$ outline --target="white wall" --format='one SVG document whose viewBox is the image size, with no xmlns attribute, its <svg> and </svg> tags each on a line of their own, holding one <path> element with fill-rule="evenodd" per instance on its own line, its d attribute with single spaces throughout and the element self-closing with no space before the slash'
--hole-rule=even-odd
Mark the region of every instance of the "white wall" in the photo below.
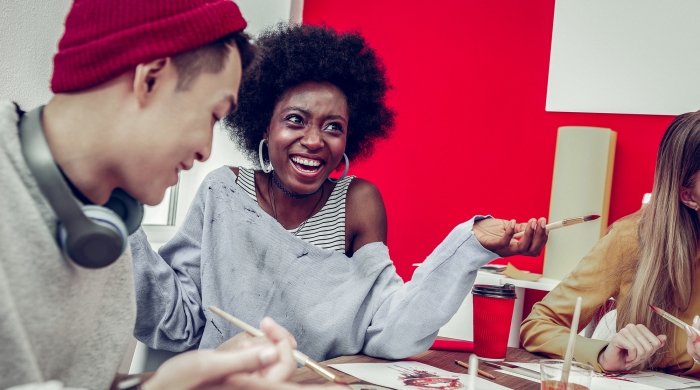
<svg viewBox="0 0 700 390">
<path fill-rule="evenodd" d="M 71 4 L 71 0 L 1 0 L 0 8 L 0 99 L 17 101 L 23 109 L 28 110 L 47 102 L 52 95 L 49 84 L 52 72 L 52 59 L 63 31 L 63 22 Z"/>
<path fill-rule="evenodd" d="M 700 109 L 700 49 L 700 24 L 697 20 L 700 13 L 700 0 L 556 0 L 555 9 L 546 106 L 546 111 L 613 113 L 675 115 Z"/>
</svg>

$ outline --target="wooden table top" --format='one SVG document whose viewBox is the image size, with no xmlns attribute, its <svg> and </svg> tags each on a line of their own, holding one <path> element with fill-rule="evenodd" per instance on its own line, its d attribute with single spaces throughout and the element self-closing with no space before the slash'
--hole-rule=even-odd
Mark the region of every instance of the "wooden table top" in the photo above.
<svg viewBox="0 0 700 390">
<path fill-rule="evenodd" d="M 468 370 L 455 364 L 455 360 L 468 362 L 470 353 L 464 352 L 436 351 L 430 350 L 403 360 L 416 361 L 453 372 L 466 374 Z M 479 368 L 496 376 L 494 382 L 512 389 L 527 390 L 540 390 L 540 384 L 510 375 L 497 372 L 495 368 L 480 364 Z M 307 368 L 303 367 L 298 369 L 291 379 L 292 382 L 307 384 L 323 384 L 329 382 Z M 335 358 L 321 363 L 322 365 L 348 363 L 373 363 L 391 362 L 387 360 L 374 358 L 363 355 L 354 355 Z M 531 362 L 546 358 L 545 357 L 529 353 L 523 349 L 509 348 L 506 359 L 507 362 Z M 356 378 L 330 368 L 332 372 L 348 383 L 366 383 Z"/>
</svg>

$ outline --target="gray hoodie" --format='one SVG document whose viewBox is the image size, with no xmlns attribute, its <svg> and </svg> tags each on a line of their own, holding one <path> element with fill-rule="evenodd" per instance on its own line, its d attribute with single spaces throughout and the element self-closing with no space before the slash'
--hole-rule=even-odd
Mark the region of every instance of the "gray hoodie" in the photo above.
<svg viewBox="0 0 700 390">
<path fill-rule="evenodd" d="M 137 323 L 134 335 L 151 348 L 182 351 L 198 345 L 202 348 L 213 348 L 242 331 L 209 311 L 208 306 L 214 305 L 256 327 L 264 316 L 270 316 L 296 336 L 299 350 L 317 360 L 361 353 L 388 359 L 404 358 L 427 349 L 434 340 L 440 327 L 450 320 L 470 290 L 479 267 L 496 258 L 495 254 L 482 247 L 471 231 L 474 219 L 458 225 L 414 273 L 412 280 L 405 284 L 397 274 L 384 243 L 371 243 L 361 248 L 350 258 L 339 252 L 320 248 L 289 233 L 237 185 L 235 174 L 226 166 L 210 173 L 200 187 L 183 224 L 174 238 L 156 253 L 151 250 L 144 232 L 140 230 L 131 236 L 137 299 Z"/>
<path fill-rule="evenodd" d="M 55 240 L 56 216 L 41 193 L 22 156 L 17 127 L 18 116 L 12 102 L 0 101 L 0 388 L 29 383 L 34 383 L 22 389 L 55 389 L 64 386 L 97 390 L 108 389 L 126 352 L 135 317 L 132 268 L 129 250 L 113 264 L 103 269 L 91 270 L 78 267 L 64 257 Z"/>
</svg>

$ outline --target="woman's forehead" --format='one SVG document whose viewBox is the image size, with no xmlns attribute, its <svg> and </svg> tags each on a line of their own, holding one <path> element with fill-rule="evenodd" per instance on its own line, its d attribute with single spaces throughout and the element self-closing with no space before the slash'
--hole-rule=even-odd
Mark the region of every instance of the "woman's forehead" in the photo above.
<svg viewBox="0 0 700 390">
<path fill-rule="evenodd" d="M 287 90 L 277 103 L 276 107 L 276 111 L 285 111 L 291 108 L 297 108 L 311 113 L 325 111 L 336 111 L 336 114 L 347 116 L 348 112 L 347 99 L 341 90 L 332 84 L 328 83 L 306 82 Z"/>
</svg>

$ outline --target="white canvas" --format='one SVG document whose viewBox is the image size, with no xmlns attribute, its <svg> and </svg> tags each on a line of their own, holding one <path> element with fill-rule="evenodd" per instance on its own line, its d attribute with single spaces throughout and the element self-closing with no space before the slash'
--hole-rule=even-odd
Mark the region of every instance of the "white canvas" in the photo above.
<svg viewBox="0 0 700 390">
<path fill-rule="evenodd" d="M 700 24 L 696 21 L 700 12 L 700 0 L 556 0 L 551 50 L 546 107 L 546 111 L 675 115 L 700 109 L 700 49 Z"/>
</svg>

